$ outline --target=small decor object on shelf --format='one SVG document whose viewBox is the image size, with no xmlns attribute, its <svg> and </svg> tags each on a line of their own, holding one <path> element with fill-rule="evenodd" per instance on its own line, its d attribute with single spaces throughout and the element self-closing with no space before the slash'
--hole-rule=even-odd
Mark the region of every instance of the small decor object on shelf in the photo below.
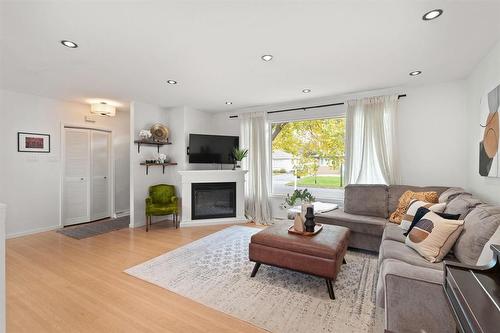
<svg viewBox="0 0 500 333">
<path fill-rule="evenodd" d="M 147 140 L 151 139 L 152 135 L 150 130 L 142 130 L 139 132 L 139 136 L 141 140 Z"/>
<path fill-rule="evenodd" d="M 25 132 L 18 132 L 18 152 L 46 153 L 50 153 L 50 135 L 48 134 L 31 133 Z"/>
<path fill-rule="evenodd" d="M 305 216 L 306 219 L 304 224 L 306 233 L 307 232 L 314 232 L 315 230 L 315 226 L 316 224 L 314 220 L 314 216 L 313 207 L 311 206 L 309 207 L 307 207 L 307 212 Z"/>
<path fill-rule="evenodd" d="M 167 155 L 162 153 L 158 154 L 157 162 L 160 164 L 166 163 L 170 161 L 168 160 L 167 159 Z"/>
<path fill-rule="evenodd" d="M 233 170 L 237 168 L 241 168 L 241 162 L 248 154 L 248 149 L 244 149 L 234 148 L 233 152 L 233 156 L 235 160 L 235 165 L 233 169 Z"/>
<path fill-rule="evenodd" d="M 167 142 L 169 133 L 168 129 L 163 125 L 158 123 L 151 127 L 150 131 L 152 135 L 153 140 L 157 142 Z"/>
</svg>

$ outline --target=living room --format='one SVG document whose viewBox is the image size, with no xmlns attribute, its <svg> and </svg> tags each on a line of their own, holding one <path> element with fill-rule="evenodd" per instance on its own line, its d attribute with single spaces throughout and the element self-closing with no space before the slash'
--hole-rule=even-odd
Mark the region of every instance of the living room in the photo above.
<svg viewBox="0 0 500 333">
<path fill-rule="evenodd" d="M 500 278 L 500 185 L 498 118 L 500 95 L 500 1 L 203 1 L 155 2 L 8 1 L 0 3 L 0 134 L 2 138 L 0 172 L 1 288 L 0 331 L 14 332 L 145 332 L 495 332 L 500 324 L 498 285 Z"/>
</svg>

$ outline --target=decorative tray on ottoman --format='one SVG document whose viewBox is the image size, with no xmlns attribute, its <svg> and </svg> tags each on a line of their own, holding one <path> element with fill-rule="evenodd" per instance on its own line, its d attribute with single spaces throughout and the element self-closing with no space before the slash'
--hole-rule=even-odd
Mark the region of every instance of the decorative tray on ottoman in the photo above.
<svg viewBox="0 0 500 333">
<path fill-rule="evenodd" d="M 293 225 L 289 227 L 288 231 L 289 233 L 301 235 L 306 236 L 311 236 L 315 235 L 321 231 L 323 227 L 323 225 L 318 223 L 315 225 L 314 232 L 309 232 L 303 231 L 303 232 L 295 230 Z"/>
</svg>

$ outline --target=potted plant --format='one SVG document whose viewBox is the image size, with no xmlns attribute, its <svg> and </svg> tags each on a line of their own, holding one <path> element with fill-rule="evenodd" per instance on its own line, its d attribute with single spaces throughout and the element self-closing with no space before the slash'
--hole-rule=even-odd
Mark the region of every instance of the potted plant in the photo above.
<svg viewBox="0 0 500 333">
<path fill-rule="evenodd" d="M 285 205 L 289 207 L 292 207 L 296 205 L 305 204 L 309 204 L 315 201 L 315 197 L 306 189 L 302 190 L 297 189 L 291 194 L 293 195 L 287 194 L 287 195 L 285 199 Z"/>
<path fill-rule="evenodd" d="M 233 156 L 236 162 L 235 164 L 235 168 L 241 168 L 241 162 L 248 154 L 248 149 L 244 149 L 234 148 L 233 152 Z"/>
</svg>

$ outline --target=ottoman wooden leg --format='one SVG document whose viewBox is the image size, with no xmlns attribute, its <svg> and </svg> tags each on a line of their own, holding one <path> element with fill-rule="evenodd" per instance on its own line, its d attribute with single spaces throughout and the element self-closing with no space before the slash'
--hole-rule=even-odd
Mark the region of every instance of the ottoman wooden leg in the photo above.
<svg viewBox="0 0 500 333">
<path fill-rule="evenodd" d="M 330 299 L 335 300 L 335 296 L 333 288 L 332 281 L 330 279 L 326 279 L 326 282 L 329 295 Z"/>
<path fill-rule="evenodd" d="M 343 259 L 343 264 L 347 264 L 347 263 L 344 257 Z"/>
<path fill-rule="evenodd" d="M 251 274 L 251 277 L 255 277 L 255 276 L 257 272 L 260 267 L 261 263 L 257 262 L 256 262 Z"/>
</svg>

